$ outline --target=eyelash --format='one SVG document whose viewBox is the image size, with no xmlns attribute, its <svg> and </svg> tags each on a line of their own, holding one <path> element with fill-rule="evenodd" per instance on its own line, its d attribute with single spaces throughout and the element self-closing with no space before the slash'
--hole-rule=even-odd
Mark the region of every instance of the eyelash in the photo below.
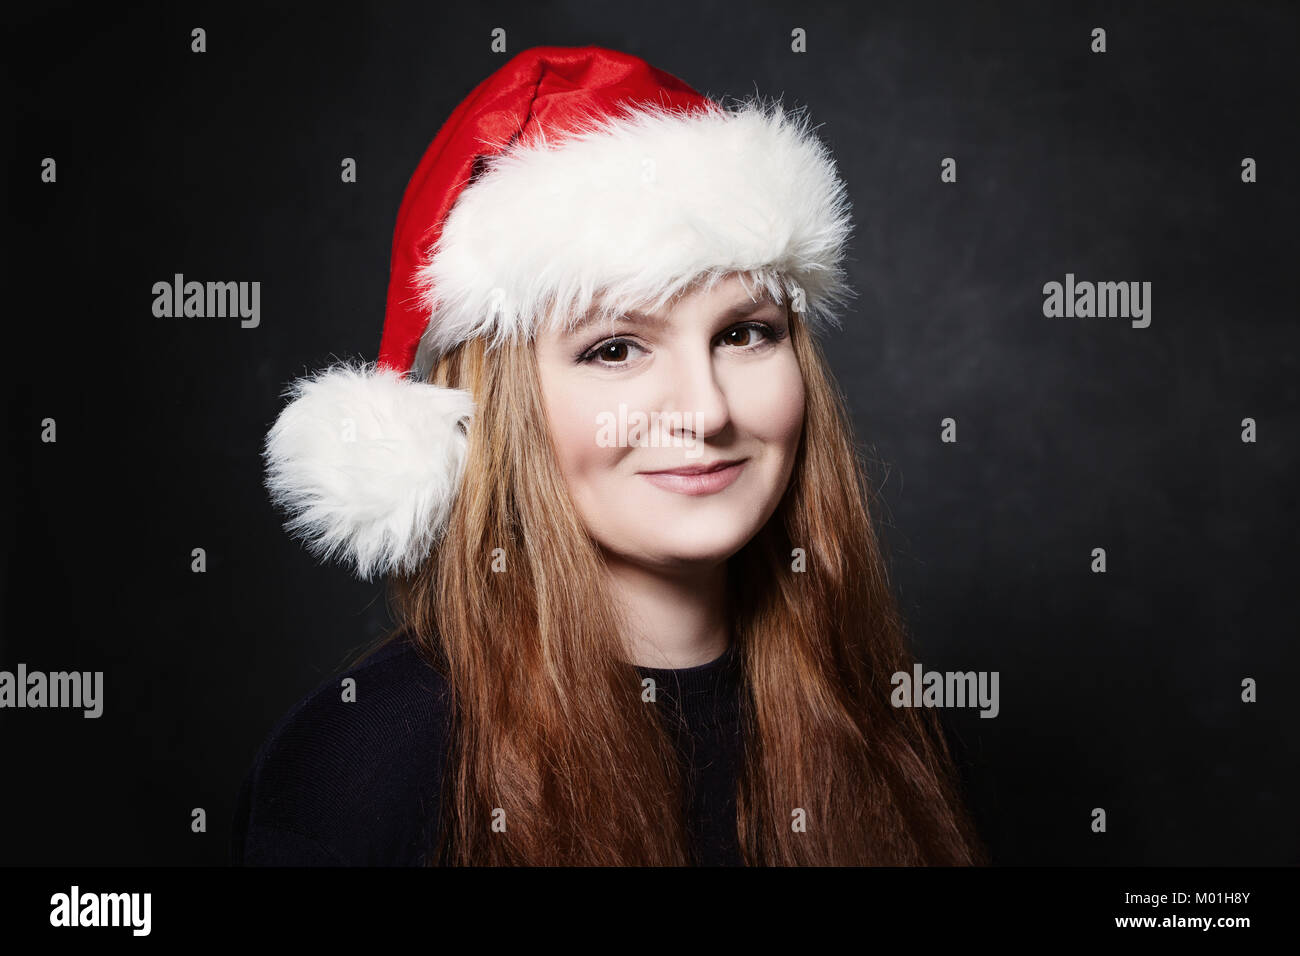
<svg viewBox="0 0 1300 956">
<path fill-rule="evenodd" d="M 639 347 L 636 342 L 625 336 L 616 336 L 598 342 L 579 353 L 575 360 L 580 364 L 606 365 L 611 368 L 628 363 L 624 362 L 602 363 L 595 360 L 602 350 L 614 345 L 623 344 Z M 777 329 L 767 323 L 759 321 L 751 321 L 732 326 L 720 334 L 720 338 L 741 329 L 750 329 L 761 333 L 764 337 L 764 342 L 759 344 L 774 344 L 784 338 L 785 331 Z M 738 350 L 749 351 L 759 347 L 759 345 L 737 346 Z"/>
</svg>

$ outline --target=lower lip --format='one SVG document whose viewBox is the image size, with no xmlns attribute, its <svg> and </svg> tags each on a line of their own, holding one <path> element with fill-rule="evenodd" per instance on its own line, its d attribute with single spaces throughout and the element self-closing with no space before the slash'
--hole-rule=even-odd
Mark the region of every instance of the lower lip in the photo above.
<svg viewBox="0 0 1300 956">
<path fill-rule="evenodd" d="M 739 476 L 746 462 L 742 461 L 718 470 L 702 474 L 688 475 L 668 473 L 642 473 L 641 476 L 654 485 L 665 490 L 692 496 L 713 494 L 730 486 Z"/>
</svg>

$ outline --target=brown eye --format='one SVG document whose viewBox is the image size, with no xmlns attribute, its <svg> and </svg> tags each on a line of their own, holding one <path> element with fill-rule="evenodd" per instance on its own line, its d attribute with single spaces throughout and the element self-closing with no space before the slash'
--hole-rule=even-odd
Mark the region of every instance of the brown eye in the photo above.
<svg viewBox="0 0 1300 956">
<path fill-rule="evenodd" d="M 593 346 L 576 359 L 579 364 L 610 367 L 626 364 L 632 366 L 630 360 L 634 351 L 643 353 L 647 350 L 631 339 L 611 339 Z"/>
<path fill-rule="evenodd" d="M 734 327 L 722 333 L 719 337 L 719 343 L 741 350 L 754 350 L 768 343 L 777 341 L 781 338 L 781 334 L 771 326 L 763 322 L 750 322 Z"/>
</svg>

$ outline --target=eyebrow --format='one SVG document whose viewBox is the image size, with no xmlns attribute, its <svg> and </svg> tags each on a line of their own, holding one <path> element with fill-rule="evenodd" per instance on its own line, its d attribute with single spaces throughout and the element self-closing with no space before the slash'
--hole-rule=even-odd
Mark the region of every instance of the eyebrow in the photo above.
<svg viewBox="0 0 1300 956">
<path fill-rule="evenodd" d="M 780 306 L 771 297 L 763 296 L 756 300 L 748 300 L 732 306 L 719 313 L 718 318 L 725 321 L 732 321 L 745 318 L 765 308 Z M 626 310 L 608 322 L 611 326 L 615 323 L 621 321 L 637 324 L 647 324 L 662 323 L 663 320 L 636 310 Z M 566 332 L 566 336 L 575 336 L 585 331 L 599 320 L 599 311 L 586 316 L 576 323 Z"/>
</svg>

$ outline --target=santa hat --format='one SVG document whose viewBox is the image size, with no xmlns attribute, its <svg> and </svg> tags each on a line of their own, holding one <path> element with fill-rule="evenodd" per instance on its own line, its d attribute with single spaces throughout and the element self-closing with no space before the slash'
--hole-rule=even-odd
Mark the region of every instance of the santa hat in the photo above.
<svg viewBox="0 0 1300 956">
<path fill-rule="evenodd" d="M 384 328 L 377 363 L 340 364 L 293 382 L 285 394 L 292 399 L 269 431 L 264 452 L 270 497 L 293 516 L 285 526 L 321 558 L 343 557 L 360 577 L 416 569 L 436 545 L 455 499 L 467 452 L 467 424 L 476 409 L 469 393 L 424 381 L 439 356 L 468 338 L 483 337 L 491 345 L 593 312 L 609 318 L 629 308 L 657 309 L 694 284 L 739 273 L 747 288 L 761 287 L 779 303 L 789 298 L 813 329 L 828 321 L 850 293 L 841 265 L 851 223 L 850 204 L 832 158 L 802 113 L 755 98 L 727 108 L 635 56 L 592 47 L 537 47 L 519 53 L 474 89 L 442 126 L 409 182 L 397 217 Z"/>
</svg>

